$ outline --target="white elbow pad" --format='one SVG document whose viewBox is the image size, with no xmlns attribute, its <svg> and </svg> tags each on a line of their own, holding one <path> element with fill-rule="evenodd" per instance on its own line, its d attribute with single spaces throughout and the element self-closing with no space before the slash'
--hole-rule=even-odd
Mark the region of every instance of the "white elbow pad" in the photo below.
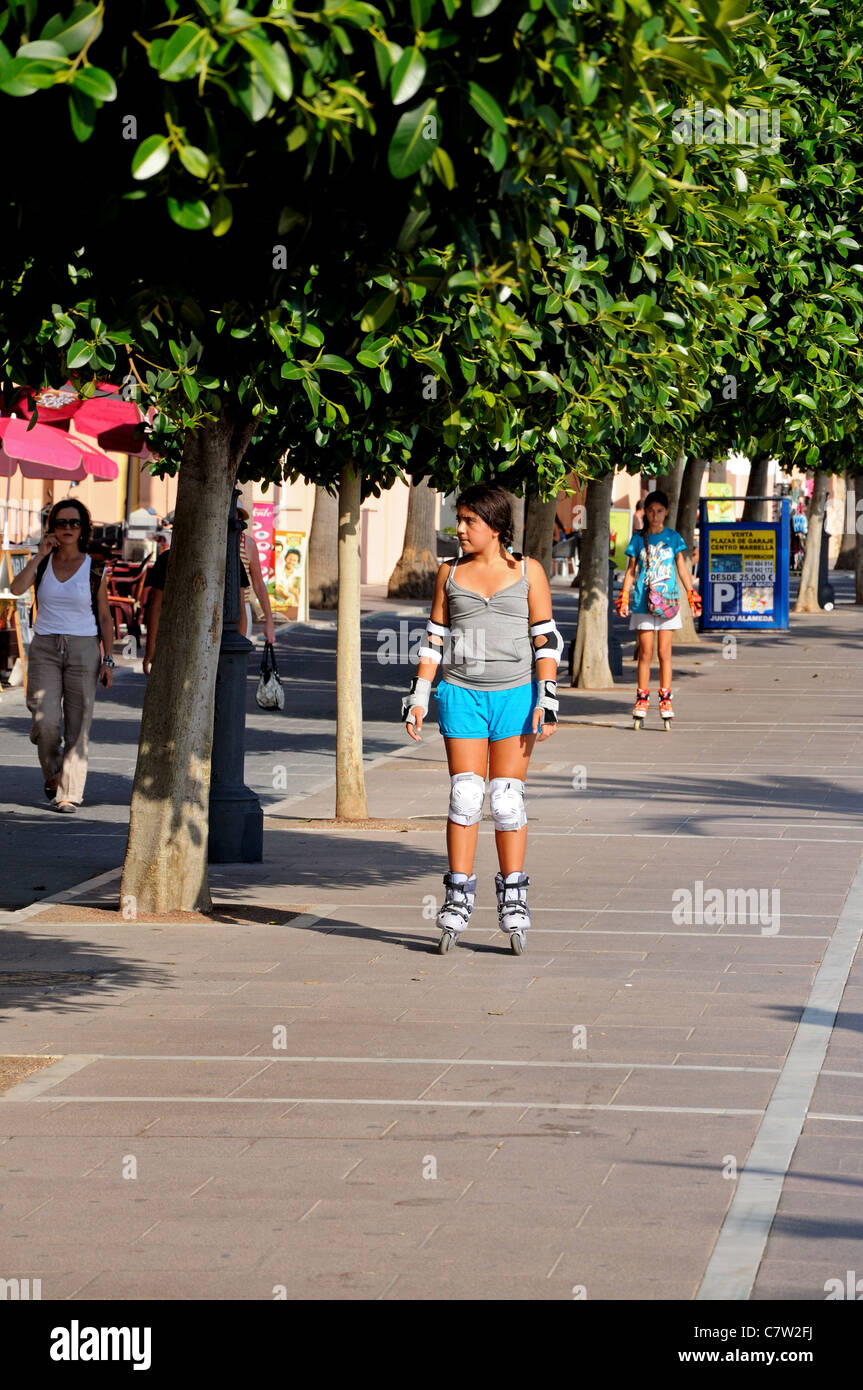
<svg viewBox="0 0 863 1390">
<path fill-rule="evenodd" d="M 552 656 L 559 665 L 564 649 L 564 642 L 553 618 L 533 625 L 529 628 L 531 639 L 548 634 L 548 642 L 539 647 L 534 643 L 534 660 Z"/>
</svg>

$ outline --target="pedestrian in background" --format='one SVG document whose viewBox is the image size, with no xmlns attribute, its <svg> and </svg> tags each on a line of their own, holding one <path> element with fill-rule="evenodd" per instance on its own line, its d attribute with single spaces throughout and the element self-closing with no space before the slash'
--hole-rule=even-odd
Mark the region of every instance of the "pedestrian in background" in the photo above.
<svg viewBox="0 0 863 1390">
<path fill-rule="evenodd" d="M 113 679 L 113 631 L 103 559 L 87 554 L 93 527 L 88 509 L 77 499 L 67 499 L 52 506 L 44 534 L 35 555 L 11 583 L 12 594 L 20 595 L 33 585 L 38 607 L 28 662 L 27 705 L 32 717 L 30 740 L 37 746 L 46 795 L 58 812 L 73 813 L 82 802 L 87 774 L 89 729 L 92 721 L 97 682 L 110 689 Z"/>
<path fill-rule="evenodd" d="M 633 712 L 636 728 L 640 728 L 648 711 L 650 670 L 654 647 L 654 632 L 657 636 L 660 673 L 659 703 L 661 719 L 669 722 L 673 717 L 671 682 L 672 632 L 682 627 L 678 581 L 682 583 L 693 613 L 700 612 L 701 598 L 694 590 L 682 557 L 687 548 L 683 537 L 665 525 L 669 507 L 668 496 L 658 489 L 648 495 L 644 503 L 644 521 L 642 530 L 631 538 L 626 553 L 629 558 L 620 595 L 615 605 L 623 618 L 631 614 L 630 625 L 636 632 L 638 668 L 637 697 Z"/>
<path fill-rule="evenodd" d="M 241 608 L 239 630 L 240 634 L 252 638 L 252 620 L 251 590 L 255 593 L 263 613 L 265 641 L 271 644 L 275 641 L 274 623 L 269 596 L 261 568 L 257 546 L 251 542 L 248 531 L 244 529 L 240 537 L 240 556 L 243 569 L 241 578 L 242 582 Z M 237 515 L 243 521 L 248 522 L 249 514 L 244 508 L 237 508 Z"/>
</svg>

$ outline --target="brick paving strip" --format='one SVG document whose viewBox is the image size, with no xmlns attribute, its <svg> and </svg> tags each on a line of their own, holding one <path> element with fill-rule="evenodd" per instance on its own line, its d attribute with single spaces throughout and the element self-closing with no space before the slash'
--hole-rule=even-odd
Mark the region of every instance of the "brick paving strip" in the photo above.
<svg viewBox="0 0 863 1390">
<path fill-rule="evenodd" d="M 862 917 L 856 880 L 862 849 L 863 736 L 855 697 L 861 613 L 844 609 L 797 623 L 790 638 L 739 637 L 737 662 L 722 661 L 717 638 L 680 653 L 675 731 L 629 730 L 630 686 L 598 694 L 562 692 L 563 728 L 537 751 L 528 787 L 533 926 L 526 956 L 513 958 L 495 929 L 492 826 L 481 826 L 478 906 L 470 933 L 447 958 L 434 954 L 448 780 L 439 736 L 378 761 L 369 773 L 370 821 L 362 831 L 333 828 L 331 790 L 269 806 L 264 865 L 213 869 L 220 919 L 123 922 L 116 912 L 117 877 L 95 880 L 69 906 L 36 904 L 4 925 L 2 969 L 33 973 L 30 989 L 0 989 L 0 1050 L 64 1057 L 0 1099 L 0 1181 L 6 1230 L 0 1275 L 43 1278 L 43 1298 L 377 1298 L 695 1298 L 718 1272 L 746 1264 L 751 1279 L 730 1297 L 824 1298 L 824 1280 L 861 1267 L 859 1123 L 863 1120 L 863 970 L 853 937 Z M 676 921 L 673 894 L 697 885 L 725 890 L 780 889 L 782 923 Z M 768 1154 L 771 1217 L 759 1206 L 759 1249 L 751 1243 L 745 1216 L 777 1108 L 789 1132 Z M 35 972 L 78 973 L 64 987 L 46 991 Z M 797 1059 L 806 1054 L 805 1096 Z"/>
</svg>

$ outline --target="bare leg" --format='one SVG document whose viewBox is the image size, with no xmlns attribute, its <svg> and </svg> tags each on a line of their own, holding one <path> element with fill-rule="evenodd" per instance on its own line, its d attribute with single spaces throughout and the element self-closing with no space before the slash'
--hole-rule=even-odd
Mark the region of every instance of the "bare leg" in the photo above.
<svg viewBox="0 0 863 1390">
<path fill-rule="evenodd" d="M 650 671 L 653 654 L 654 640 L 654 634 L 652 630 L 641 630 L 636 633 L 638 648 L 638 673 L 637 677 L 639 689 L 648 689 L 650 681 Z"/>
<path fill-rule="evenodd" d="M 473 772 L 486 779 L 489 750 L 488 741 L 483 739 L 463 739 L 445 738 L 450 776 L 468 772 Z M 448 819 L 446 837 L 449 866 L 451 872 L 472 875 L 478 835 L 478 824 L 463 826 Z"/>
<path fill-rule="evenodd" d="M 660 674 L 659 681 L 661 689 L 670 689 L 672 680 L 672 648 L 673 634 L 672 630 L 658 631 L 658 650 Z"/>
<path fill-rule="evenodd" d="M 536 740 L 536 735 L 517 735 L 510 738 L 495 741 L 490 745 L 489 762 L 489 775 L 491 779 L 505 777 L 526 781 L 529 760 Z M 501 872 L 504 876 L 523 870 L 525 859 L 527 839 L 527 825 L 516 831 L 496 830 L 495 835 L 498 858 Z"/>
</svg>

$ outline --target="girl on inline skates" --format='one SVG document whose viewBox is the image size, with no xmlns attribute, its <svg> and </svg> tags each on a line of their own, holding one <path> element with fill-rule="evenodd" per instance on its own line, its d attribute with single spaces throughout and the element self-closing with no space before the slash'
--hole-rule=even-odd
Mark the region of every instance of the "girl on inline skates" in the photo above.
<svg viewBox="0 0 863 1390">
<path fill-rule="evenodd" d="M 687 545 L 679 534 L 665 525 L 669 507 L 668 496 L 658 489 L 645 498 L 643 530 L 632 537 L 626 551 L 629 560 L 616 606 L 622 617 L 630 616 L 630 628 L 637 632 L 637 699 L 633 710 L 634 728 L 640 729 L 648 712 L 650 670 L 656 632 L 659 658 L 659 710 L 666 730 L 670 729 L 673 716 L 671 684 L 672 632 L 682 627 L 679 605 L 678 578 L 686 591 L 691 610 L 695 615 L 701 611 L 701 599 L 693 588 L 683 557 Z"/>
<path fill-rule="evenodd" d="M 437 575 L 428 628 L 428 645 L 420 650 L 418 672 L 401 710 L 410 737 L 419 743 L 434 676 L 442 662 L 442 678 L 437 689 L 439 726 L 445 740 L 451 783 L 447 833 L 449 872 L 444 876 L 445 900 L 436 920 L 442 932 L 438 949 L 443 955 L 467 926 L 475 901 L 476 879 L 473 870 L 487 775 L 500 871 L 496 877 L 498 920 L 515 954 L 522 954 L 530 921 L 524 865 L 527 835 L 523 788 L 534 743 L 552 736 L 557 719 L 556 671 L 564 646 L 553 619 L 549 582 L 539 562 L 509 553 L 513 523 L 509 498 L 499 486 L 476 485 L 457 498 L 459 560 L 442 564 Z"/>
</svg>

